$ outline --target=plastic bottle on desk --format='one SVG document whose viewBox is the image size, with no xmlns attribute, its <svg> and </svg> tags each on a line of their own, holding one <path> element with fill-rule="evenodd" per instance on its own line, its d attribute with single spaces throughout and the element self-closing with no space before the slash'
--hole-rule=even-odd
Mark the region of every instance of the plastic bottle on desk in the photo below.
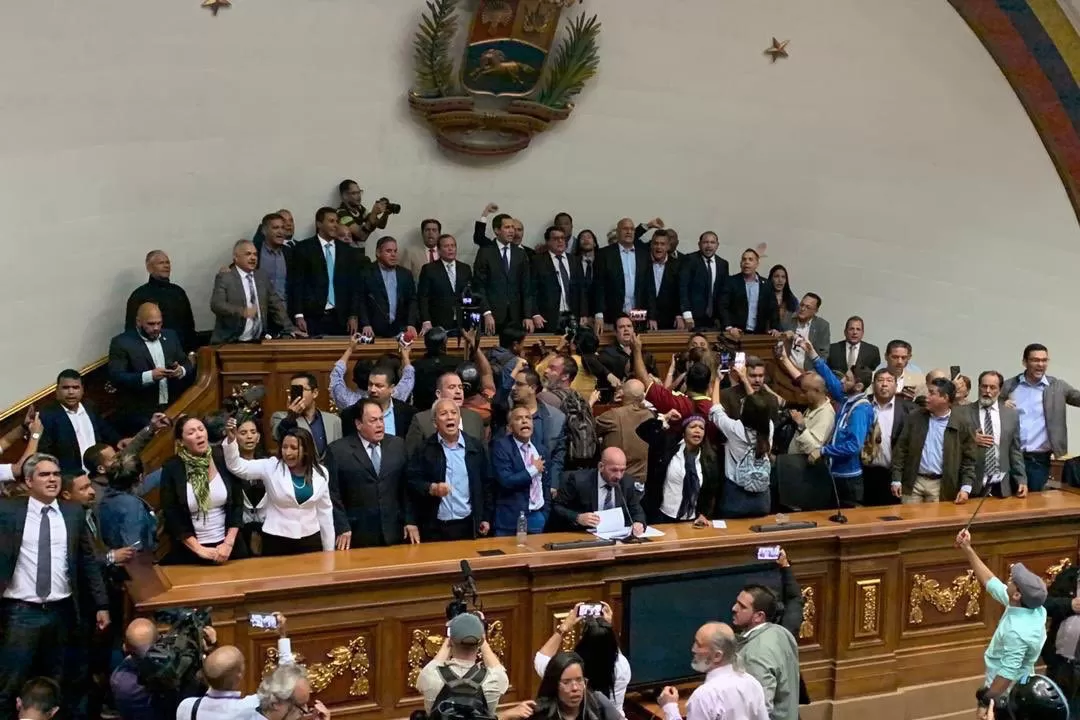
<svg viewBox="0 0 1080 720">
<path fill-rule="evenodd" d="M 525 548 L 528 531 L 528 527 L 526 515 L 523 510 L 519 515 L 517 522 L 516 532 L 517 546 Z"/>
</svg>

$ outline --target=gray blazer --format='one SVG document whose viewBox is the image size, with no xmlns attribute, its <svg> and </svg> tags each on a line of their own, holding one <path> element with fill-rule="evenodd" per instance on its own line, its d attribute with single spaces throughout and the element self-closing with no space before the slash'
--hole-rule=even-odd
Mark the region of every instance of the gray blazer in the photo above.
<svg viewBox="0 0 1080 720">
<path fill-rule="evenodd" d="M 342 437 L 342 424 L 338 415 L 328 412 L 320 411 L 326 435 L 327 446 Z M 276 441 L 280 442 L 282 433 L 278 433 L 281 422 L 288 416 L 288 411 L 278 411 L 272 414 L 270 422 L 272 434 Z M 297 426 L 311 432 L 310 425 L 304 416 L 297 416 Z"/>
<path fill-rule="evenodd" d="M 1004 474 L 1001 488 L 1003 496 L 1012 496 L 1013 485 L 1027 485 L 1026 472 L 1020 442 L 1019 413 L 999 399 L 998 404 L 1001 425 L 1000 434 L 998 467 Z M 961 412 L 966 413 L 976 430 L 981 431 L 984 426 L 984 411 L 977 401 L 957 408 Z M 985 481 L 985 449 L 980 447 L 976 449 L 976 477 L 981 481 Z"/>
<path fill-rule="evenodd" d="M 815 316 L 810 323 L 808 338 L 819 356 L 823 358 L 828 358 L 831 342 L 831 330 L 829 322 L 819 316 Z M 798 324 L 797 318 L 792 313 L 781 325 L 781 330 L 794 332 Z M 803 370 L 813 370 L 813 360 L 808 356 L 804 360 Z"/>
<path fill-rule="evenodd" d="M 211 298 L 210 307 L 216 318 L 211 338 L 211 344 L 236 342 L 243 333 L 246 321 L 243 315 L 246 308 L 246 292 L 238 270 L 234 268 L 216 276 Z M 254 273 L 256 287 L 264 329 L 276 327 L 287 333 L 294 331 L 294 326 L 289 318 L 283 300 L 272 287 L 265 273 L 258 269 Z"/>
<path fill-rule="evenodd" d="M 1066 413 L 1066 405 L 1080 407 L 1080 392 L 1063 380 L 1047 375 L 1045 377 L 1049 384 L 1043 394 L 1043 401 L 1046 424 L 1052 453 L 1058 457 L 1066 455 L 1068 451 Z M 1001 396 L 1010 398 L 1018 386 L 1021 375 L 1006 379 Z"/>
<path fill-rule="evenodd" d="M 435 434 L 432 409 L 428 409 L 415 415 L 408 429 L 405 439 L 406 453 L 410 456 L 421 449 L 428 438 Z M 486 434 L 482 417 L 476 411 L 466 408 L 461 408 L 461 431 L 483 442 Z"/>
</svg>

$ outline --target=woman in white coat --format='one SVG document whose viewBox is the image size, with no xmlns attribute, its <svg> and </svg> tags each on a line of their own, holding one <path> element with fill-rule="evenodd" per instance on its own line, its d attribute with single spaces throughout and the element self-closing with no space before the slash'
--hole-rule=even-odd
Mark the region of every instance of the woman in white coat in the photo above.
<svg viewBox="0 0 1080 720">
<path fill-rule="evenodd" d="M 335 546 L 333 515 L 327 471 L 318 461 L 312 435 L 302 427 L 286 431 L 281 440 L 277 457 L 260 460 L 245 460 L 240 455 L 236 437 L 237 427 L 234 418 L 226 424 L 227 436 L 222 446 L 227 468 L 236 476 L 246 481 L 263 483 L 268 500 L 262 530 L 262 554 L 266 556 L 298 554 L 323 550 L 332 551 Z"/>
</svg>

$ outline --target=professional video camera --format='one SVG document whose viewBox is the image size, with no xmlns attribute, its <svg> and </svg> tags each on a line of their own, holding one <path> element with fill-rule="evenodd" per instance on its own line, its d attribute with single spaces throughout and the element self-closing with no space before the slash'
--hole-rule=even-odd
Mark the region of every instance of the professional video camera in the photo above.
<svg viewBox="0 0 1080 720">
<path fill-rule="evenodd" d="M 573 343 L 579 329 L 579 319 L 571 315 L 564 319 L 560 320 L 558 330 L 565 338 L 569 343 Z"/>
<path fill-rule="evenodd" d="M 179 609 L 155 613 L 155 622 L 171 625 L 171 630 L 156 641 L 139 661 L 137 670 L 141 684 L 154 694 L 172 693 L 197 683 L 197 674 L 201 667 L 204 650 L 204 629 L 212 625 L 209 609 Z"/>
<path fill-rule="evenodd" d="M 449 621 L 458 615 L 468 612 L 482 612 L 482 605 L 479 600 L 479 592 L 468 561 L 463 559 L 460 564 L 463 578 L 461 582 L 451 586 L 453 600 L 446 606 L 446 616 Z"/>
</svg>

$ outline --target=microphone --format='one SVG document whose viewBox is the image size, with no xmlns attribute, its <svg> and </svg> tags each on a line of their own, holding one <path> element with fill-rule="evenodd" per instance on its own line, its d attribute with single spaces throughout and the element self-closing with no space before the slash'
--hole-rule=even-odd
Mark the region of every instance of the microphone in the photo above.
<svg viewBox="0 0 1080 720">
<path fill-rule="evenodd" d="M 470 564 L 465 558 L 460 561 L 460 568 L 466 585 L 470 593 L 474 598 L 477 594 L 475 580 L 473 576 Z"/>
<path fill-rule="evenodd" d="M 620 498 L 621 506 L 624 512 L 624 517 L 628 522 L 627 528 L 628 526 L 630 529 L 630 533 L 627 537 L 627 539 L 634 539 L 632 527 L 634 522 L 627 503 L 620 483 L 615 486 L 616 492 Z"/>
<path fill-rule="evenodd" d="M 834 492 L 834 496 L 836 501 L 836 505 L 837 513 L 827 518 L 832 522 L 840 524 L 845 524 L 848 522 L 848 518 L 843 514 L 841 501 L 839 495 L 837 481 L 831 470 L 831 467 L 827 468 Z"/>
</svg>

